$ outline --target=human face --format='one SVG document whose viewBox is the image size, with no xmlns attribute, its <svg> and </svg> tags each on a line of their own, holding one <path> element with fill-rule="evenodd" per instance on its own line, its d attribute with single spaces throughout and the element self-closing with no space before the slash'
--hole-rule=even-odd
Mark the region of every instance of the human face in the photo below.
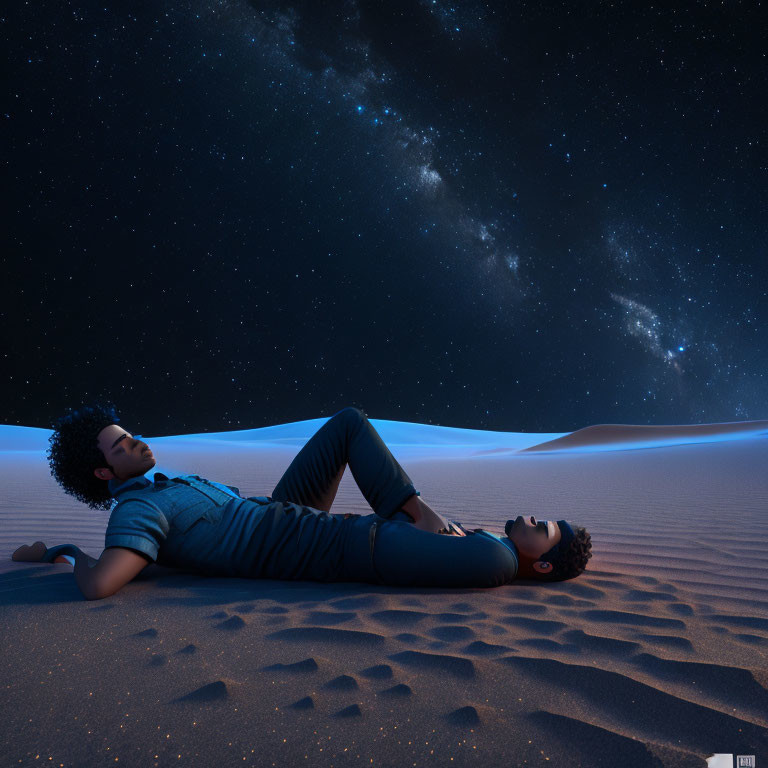
<svg viewBox="0 0 768 768">
<path fill-rule="evenodd" d="M 114 468 L 114 472 L 108 468 L 97 468 L 93 473 L 101 479 L 108 480 L 114 478 L 121 482 L 133 477 L 141 476 L 155 466 L 156 462 L 152 453 L 145 442 L 135 438 L 122 427 L 112 424 L 101 430 L 97 438 L 97 442 L 108 463 Z"/>
<path fill-rule="evenodd" d="M 531 515 L 525 517 L 520 515 L 515 520 L 509 531 L 509 536 L 521 556 L 535 560 L 558 544 L 563 536 L 556 521 L 538 520 Z"/>
</svg>

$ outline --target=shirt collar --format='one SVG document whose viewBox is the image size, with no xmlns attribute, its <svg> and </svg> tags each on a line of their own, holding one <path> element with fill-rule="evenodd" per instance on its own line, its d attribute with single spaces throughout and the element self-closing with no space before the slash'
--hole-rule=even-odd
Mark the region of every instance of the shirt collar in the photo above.
<svg viewBox="0 0 768 768">
<path fill-rule="evenodd" d="M 153 483 L 145 476 L 137 476 L 121 482 L 115 478 L 108 480 L 108 488 L 112 496 L 115 497 L 126 491 L 132 490 L 143 489 Z"/>
</svg>

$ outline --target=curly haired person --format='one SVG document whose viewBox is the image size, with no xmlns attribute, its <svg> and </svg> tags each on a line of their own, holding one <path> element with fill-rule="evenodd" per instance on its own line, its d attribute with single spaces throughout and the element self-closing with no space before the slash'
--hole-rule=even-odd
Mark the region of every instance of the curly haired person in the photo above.
<svg viewBox="0 0 768 768">
<path fill-rule="evenodd" d="M 73 563 L 76 583 L 86 599 L 100 599 L 115 593 L 151 563 L 192 570 L 210 576 L 366 582 L 396 586 L 491 587 L 508 584 L 519 578 L 547 581 L 570 580 L 583 572 L 591 555 L 591 536 L 583 527 L 521 515 L 507 522 L 503 538 L 479 528 L 469 530 L 434 511 L 423 499 L 361 409 L 347 407 L 330 417 L 298 453 L 270 495 L 242 498 L 238 488 L 191 474 L 170 478 L 156 471 L 151 480 L 145 476 L 157 463 L 147 443 L 122 427 L 114 405 L 97 403 L 68 413 L 55 423 L 48 454 L 51 473 L 65 492 L 95 510 L 112 510 L 105 534 L 105 549 L 96 560 L 69 543 L 48 548 L 41 542 L 15 550 L 13 560 Z M 330 513 L 338 487 L 347 466 L 374 514 Z"/>
</svg>

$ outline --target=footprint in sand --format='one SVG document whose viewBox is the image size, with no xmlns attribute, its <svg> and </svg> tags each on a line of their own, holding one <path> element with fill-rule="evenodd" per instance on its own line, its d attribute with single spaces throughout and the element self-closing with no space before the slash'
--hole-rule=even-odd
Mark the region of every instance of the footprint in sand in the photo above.
<svg viewBox="0 0 768 768">
<path fill-rule="evenodd" d="M 314 658 L 309 657 L 300 661 L 292 663 L 277 663 L 263 667 L 263 671 L 277 671 L 293 673 L 310 673 L 318 670 L 318 665 Z"/>
<path fill-rule="evenodd" d="M 483 620 L 488 618 L 488 614 L 481 612 L 475 612 L 470 614 L 447 612 L 433 614 L 433 618 L 438 621 L 449 622 L 458 622 L 470 620 Z"/>
<path fill-rule="evenodd" d="M 475 610 L 474 606 L 467 602 L 457 602 L 448 607 L 453 611 L 463 613 L 470 613 Z"/>
<path fill-rule="evenodd" d="M 479 725 L 481 721 L 478 711 L 474 706 L 468 705 L 452 711 L 446 715 L 446 719 L 452 724 L 462 726 L 472 726 Z"/>
<path fill-rule="evenodd" d="M 189 655 L 193 654 L 197 652 L 197 646 L 193 644 L 189 644 L 183 648 L 176 651 L 176 654 L 185 654 Z"/>
<path fill-rule="evenodd" d="M 428 613 L 419 611 L 401 610 L 384 610 L 369 614 L 370 618 L 380 623 L 392 628 L 410 628 L 432 615 Z"/>
<path fill-rule="evenodd" d="M 469 627 L 461 625 L 446 625 L 448 626 L 436 627 L 428 630 L 428 634 L 441 640 L 447 642 L 453 642 L 465 640 L 475 637 L 476 635 L 475 631 Z"/>
<path fill-rule="evenodd" d="M 414 651 L 402 651 L 388 657 L 404 666 L 412 668 L 418 671 L 431 672 L 441 674 L 445 673 L 462 678 L 474 678 L 476 674 L 475 665 L 470 659 L 444 654 L 437 654 Z"/>
<path fill-rule="evenodd" d="M 548 638 L 528 638 L 517 641 L 520 646 L 532 648 L 541 651 L 552 652 L 554 651 L 564 653 L 578 654 L 582 652 L 582 648 L 578 645 L 561 643 L 555 640 Z"/>
<path fill-rule="evenodd" d="M 384 636 L 376 633 L 356 630 L 339 629 L 324 627 L 296 627 L 276 631 L 266 635 L 266 639 L 284 642 L 288 641 L 313 646 L 318 643 L 329 643 L 339 645 L 345 645 L 377 647 L 383 644 L 385 640 Z"/>
<path fill-rule="evenodd" d="M 507 593 L 509 598 L 524 603 L 537 603 L 541 598 L 541 592 L 528 587 L 515 586 Z"/>
<path fill-rule="evenodd" d="M 224 701 L 229 698 L 229 694 L 226 683 L 220 680 L 203 686 L 183 696 L 173 699 L 171 703 L 181 702 L 204 703 Z"/>
<path fill-rule="evenodd" d="M 327 626 L 340 624 L 346 622 L 352 621 L 357 618 L 357 613 L 353 612 L 316 611 L 315 611 L 310 611 L 305 618 L 304 621 L 308 623 L 314 623 Z"/>
<path fill-rule="evenodd" d="M 430 647 L 430 643 L 428 639 L 420 635 L 417 635 L 413 633 L 400 633 L 391 638 L 411 647 Z"/>
<path fill-rule="evenodd" d="M 289 705 L 290 708 L 295 709 L 301 710 L 312 709 L 315 705 L 313 700 L 311 696 L 307 696 Z"/>
<path fill-rule="evenodd" d="M 627 612 L 610 610 L 601 610 L 600 609 L 583 611 L 580 615 L 584 619 L 594 622 L 604 622 L 610 624 L 625 624 L 646 627 L 667 628 L 685 630 L 687 626 L 683 621 L 631 612 Z"/>
<path fill-rule="evenodd" d="M 735 627 L 747 629 L 755 629 L 768 630 L 768 618 L 752 616 L 728 615 L 714 615 L 709 617 L 723 624 Z"/>
<path fill-rule="evenodd" d="M 694 614 L 694 610 L 692 606 L 686 603 L 681 603 L 677 602 L 675 603 L 671 603 L 666 606 L 668 610 L 681 616 L 691 616 Z"/>
<path fill-rule="evenodd" d="M 569 626 L 561 621 L 535 619 L 517 616 L 511 617 L 504 617 L 500 620 L 506 624 L 532 632 L 543 634 L 551 635 Z"/>
<path fill-rule="evenodd" d="M 565 606 L 582 609 L 588 607 L 594 607 L 600 603 L 590 600 L 588 600 L 573 598 L 567 595 L 553 595 L 553 597 L 547 601 L 549 605 Z"/>
<path fill-rule="evenodd" d="M 598 579 L 593 577 L 593 582 L 595 586 L 608 588 L 613 589 L 626 589 L 630 587 L 626 582 L 613 579 Z"/>
<path fill-rule="evenodd" d="M 347 717 L 355 717 L 362 716 L 362 712 L 359 704 L 353 704 L 335 713 L 336 717 L 346 718 Z"/>
<path fill-rule="evenodd" d="M 634 589 L 635 590 L 630 590 L 625 593 L 623 599 L 627 601 L 642 602 L 661 601 L 668 602 L 676 599 L 676 597 L 665 592 L 655 592 L 651 591 Z"/>
<path fill-rule="evenodd" d="M 157 628 L 150 628 L 133 634 L 132 636 L 137 638 L 150 637 L 158 637 L 159 635 Z"/>
<path fill-rule="evenodd" d="M 583 650 L 592 653 L 601 653 L 616 657 L 623 657 L 630 653 L 636 652 L 642 647 L 639 643 L 631 641 L 596 635 L 589 634 L 580 630 L 575 629 L 564 632 L 562 636 Z"/>
<path fill-rule="evenodd" d="M 582 598 L 593 599 L 598 599 L 603 598 L 606 594 L 604 590 L 594 587 L 582 584 L 570 584 L 567 588 L 568 595 L 572 596 L 574 595 Z"/>
<path fill-rule="evenodd" d="M 393 677 L 393 670 L 391 666 L 386 664 L 379 664 L 367 668 L 361 671 L 360 674 L 371 679 L 388 679 Z"/>
<path fill-rule="evenodd" d="M 230 631 L 235 631 L 240 630 L 247 626 L 243 619 L 238 616 L 232 616 L 214 627 L 215 628 Z"/>
<path fill-rule="evenodd" d="M 366 595 L 357 597 L 344 597 L 329 602 L 328 605 L 335 609 L 353 610 L 356 609 L 371 609 L 379 606 L 384 602 L 383 597 L 376 595 Z"/>
<path fill-rule="evenodd" d="M 380 691 L 379 695 L 390 697 L 407 697 L 412 695 L 412 689 L 406 684 L 401 683 Z"/>
<path fill-rule="evenodd" d="M 745 633 L 733 634 L 733 637 L 738 640 L 745 643 L 756 646 L 764 646 L 768 645 L 768 638 L 756 635 Z"/>
<path fill-rule="evenodd" d="M 504 606 L 504 610 L 509 613 L 514 614 L 522 613 L 539 615 L 544 613 L 548 610 L 546 605 L 533 603 L 511 602 Z M 566 602 L 559 602 L 559 604 L 568 605 L 574 601 L 567 596 L 556 596 L 561 598 L 565 598 Z"/>
<path fill-rule="evenodd" d="M 681 636 L 671 635 L 644 634 L 639 633 L 635 636 L 640 640 L 645 640 L 660 646 L 681 651 L 693 651 L 692 643 L 686 638 Z"/>
<path fill-rule="evenodd" d="M 497 655 L 501 653 L 510 653 L 516 650 L 512 647 L 505 645 L 490 644 L 483 641 L 478 640 L 471 643 L 463 649 L 463 653 L 480 656 L 490 656 Z"/>
<path fill-rule="evenodd" d="M 323 688 L 342 691 L 355 690 L 359 688 L 357 681 L 354 677 L 345 674 L 337 677 L 323 685 Z"/>
</svg>

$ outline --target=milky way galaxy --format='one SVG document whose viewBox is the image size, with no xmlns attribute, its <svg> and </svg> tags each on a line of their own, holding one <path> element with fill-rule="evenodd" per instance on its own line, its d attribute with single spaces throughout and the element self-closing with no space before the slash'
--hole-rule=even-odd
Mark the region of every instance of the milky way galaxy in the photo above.
<svg viewBox="0 0 768 768">
<path fill-rule="evenodd" d="M 317 417 L 354 404 L 376 418 L 494 430 L 565 431 L 596 423 L 675 424 L 768 419 L 765 332 L 767 308 L 766 73 L 758 5 L 735 8 L 700 3 L 684 10 L 627 3 L 592 7 L 420 0 L 368 3 L 223 1 L 180 5 L 68 7 L 46 2 L 12 8 L 3 25 L 10 97 L 4 109 L 6 171 L 13 197 L 3 253 L 16 282 L 2 307 L 4 332 L 3 423 L 45 427 L 67 406 L 103 396 L 144 420 L 143 432 L 171 433 L 256 427 Z"/>
</svg>

